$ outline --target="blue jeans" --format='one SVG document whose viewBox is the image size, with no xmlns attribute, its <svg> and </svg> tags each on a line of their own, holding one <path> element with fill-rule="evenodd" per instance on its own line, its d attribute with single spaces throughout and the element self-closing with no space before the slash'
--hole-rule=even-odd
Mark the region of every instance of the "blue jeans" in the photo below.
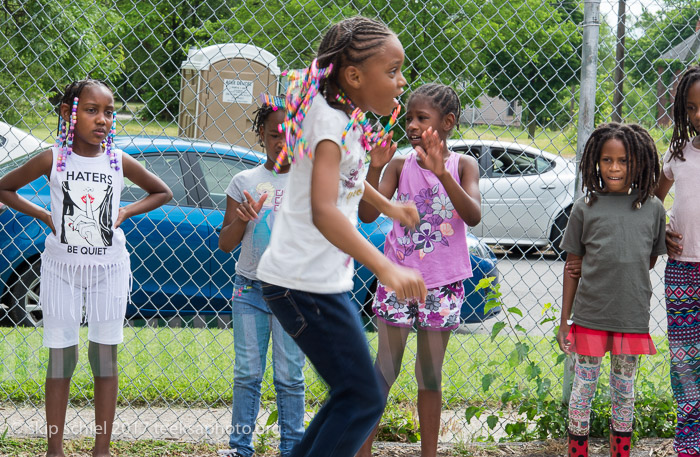
<svg viewBox="0 0 700 457">
<path fill-rule="evenodd" d="M 266 366 L 269 341 L 272 336 L 272 346 L 273 380 L 277 396 L 278 419 L 280 434 L 280 452 L 283 457 L 289 456 L 294 445 L 299 442 L 304 432 L 304 415 L 305 411 L 303 366 L 305 361 L 304 355 L 291 337 L 285 333 L 277 320 L 270 312 L 262 297 L 261 283 L 241 276 L 237 275 L 234 283 L 233 312 L 233 325 L 235 358 L 234 375 L 232 426 L 228 445 L 244 457 L 253 456 L 252 438 L 259 410 L 262 381 Z"/>
<path fill-rule="evenodd" d="M 367 438 L 382 414 L 386 400 L 380 389 L 369 351 L 368 344 L 362 329 L 357 309 L 346 293 L 334 294 L 317 294 L 284 288 L 263 282 L 263 295 L 270 309 L 275 315 L 284 329 L 294 338 L 329 387 L 329 397 L 310 424 L 301 440 L 292 450 L 291 457 L 353 457 Z"/>
</svg>

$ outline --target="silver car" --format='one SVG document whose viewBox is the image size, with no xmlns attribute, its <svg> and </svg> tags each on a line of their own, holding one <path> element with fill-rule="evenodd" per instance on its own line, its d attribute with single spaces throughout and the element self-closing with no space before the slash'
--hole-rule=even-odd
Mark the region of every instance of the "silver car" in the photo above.
<svg viewBox="0 0 700 457">
<path fill-rule="evenodd" d="M 47 148 L 51 145 L 28 133 L 18 128 L 0 121 L 0 164 L 16 159 L 41 148 Z"/>
<path fill-rule="evenodd" d="M 448 147 L 453 151 L 473 156 L 480 163 L 480 188 L 482 199 L 482 219 L 480 224 L 470 231 L 486 243 L 504 246 L 517 246 L 524 250 L 534 247 L 543 248 L 550 246 L 560 255 L 559 242 L 567 223 L 574 197 L 576 169 L 574 162 L 548 152 L 516 143 L 497 141 L 461 139 L 448 141 Z"/>
</svg>

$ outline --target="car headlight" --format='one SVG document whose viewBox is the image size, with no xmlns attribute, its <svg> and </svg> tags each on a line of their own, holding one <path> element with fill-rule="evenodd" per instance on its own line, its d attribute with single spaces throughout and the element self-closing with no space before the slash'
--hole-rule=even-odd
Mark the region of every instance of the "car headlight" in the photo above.
<svg viewBox="0 0 700 457">
<path fill-rule="evenodd" d="M 490 248 L 486 244 L 480 240 L 472 237 L 468 237 L 467 241 L 470 254 L 483 259 L 488 259 L 492 257 Z"/>
</svg>

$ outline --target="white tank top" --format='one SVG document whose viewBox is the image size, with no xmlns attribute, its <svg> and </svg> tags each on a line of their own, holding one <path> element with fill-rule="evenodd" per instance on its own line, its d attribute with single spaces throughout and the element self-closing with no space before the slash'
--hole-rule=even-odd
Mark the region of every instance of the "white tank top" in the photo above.
<svg viewBox="0 0 700 457">
<path fill-rule="evenodd" d="M 116 150 L 119 170 L 111 169 L 109 157 L 105 154 L 95 157 L 83 157 L 73 153 L 67 157 L 65 171 L 56 171 L 56 165 L 59 149 L 52 147 L 53 159 L 50 177 L 51 212 L 56 234 L 49 234 L 45 243 L 44 258 L 48 258 L 55 263 L 73 266 L 100 266 L 104 267 L 122 265 L 128 261 L 125 236 L 121 228 L 113 229 L 118 214 L 124 181 L 121 150 Z"/>
</svg>

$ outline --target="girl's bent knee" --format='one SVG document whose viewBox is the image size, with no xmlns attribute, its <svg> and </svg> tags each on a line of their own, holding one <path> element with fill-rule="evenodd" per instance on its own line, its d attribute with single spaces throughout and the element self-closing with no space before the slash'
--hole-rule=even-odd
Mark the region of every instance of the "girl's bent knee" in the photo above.
<svg viewBox="0 0 700 457">
<path fill-rule="evenodd" d="M 69 379 L 71 378 L 77 364 L 78 358 L 78 346 L 74 345 L 66 348 L 49 348 L 49 360 L 47 370 L 47 379 Z"/>
</svg>

